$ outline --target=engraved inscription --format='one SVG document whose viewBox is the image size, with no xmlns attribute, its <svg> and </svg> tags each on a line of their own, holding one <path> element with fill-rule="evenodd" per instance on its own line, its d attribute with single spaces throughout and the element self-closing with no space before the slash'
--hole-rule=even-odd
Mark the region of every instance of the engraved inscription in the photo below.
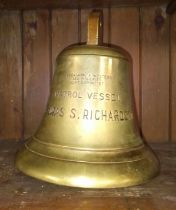
<svg viewBox="0 0 176 210">
<path fill-rule="evenodd" d="M 106 121 L 118 121 L 116 122 L 131 120 L 133 119 L 133 114 L 131 111 L 127 110 L 101 110 L 95 109 L 97 110 L 89 109 L 83 109 L 82 111 L 78 110 L 75 108 L 71 108 L 68 112 L 64 113 L 64 108 L 62 107 L 59 108 L 59 107 L 52 106 L 48 108 L 47 113 L 49 116 L 53 117 L 57 116 L 59 117 L 63 117 L 65 116 L 71 119 L 78 119 L 87 120 Z"/>
<path fill-rule="evenodd" d="M 75 73 L 68 73 L 70 74 L 66 74 L 66 79 L 70 81 L 73 84 L 91 84 L 95 85 L 95 84 L 99 85 L 103 85 L 105 81 L 112 80 L 112 76 L 110 75 L 99 74 L 85 73 L 79 73 L 81 74 Z"/>
<path fill-rule="evenodd" d="M 131 111 L 114 110 L 91 110 L 85 109 L 83 110 L 82 119 L 87 120 L 95 120 L 112 121 L 124 121 L 133 119 L 133 115 Z"/>
<path fill-rule="evenodd" d="M 110 102 L 116 101 L 120 101 L 120 95 L 117 93 L 110 93 L 94 92 L 85 92 L 83 93 L 79 91 L 62 90 L 57 90 L 59 91 L 55 91 L 54 94 L 55 97 L 62 97 L 67 98 L 65 97 L 72 98 L 82 99 L 81 98 L 92 100 L 105 101 L 112 101 Z"/>
<path fill-rule="evenodd" d="M 74 108 L 71 109 L 70 118 L 73 119 L 76 117 L 76 109 Z"/>
<path fill-rule="evenodd" d="M 83 98 L 82 94 L 80 92 L 76 91 L 62 90 L 57 90 L 59 91 L 55 91 L 54 94 L 55 97 L 61 97 L 76 98 Z"/>
<path fill-rule="evenodd" d="M 63 117 L 64 115 L 64 108 L 62 107 L 59 108 L 59 107 L 52 106 L 47 109 L 47 114 L 51 116 L 58 116 Z"/>
</svg>

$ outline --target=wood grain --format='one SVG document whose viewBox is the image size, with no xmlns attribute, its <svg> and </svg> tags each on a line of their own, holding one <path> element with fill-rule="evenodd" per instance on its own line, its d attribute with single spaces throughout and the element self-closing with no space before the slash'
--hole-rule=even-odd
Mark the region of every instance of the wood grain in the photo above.
<svg viewBox="0 0 176 210">
<path fill-rule="evenodd" d="M 59 9 L 57 10 L 53 10 L 52 13 L 52 55 L 53 73 L 54 71 L 54 67 L 56 56 L 66 47 L 72 44 L 74 44 L 78 43 L 78 10 L 63 10 Z"/>
<path fill-rule="evenodd" d="M 49 93 L 50 73 L 50 64 L 49 57 L 50 59 L 49 50 L 49 12 L 46 10 L 38 10 L 36 11 L 25 11 L 24 14 L 24 20 L 23 18 L 24 24 L 23 37 L 24 57 L 23 55 L 24 64 L 23 69 L 24 67 L 24 134 L 25 138 L 26 138 L 33 134 L 39 125 L 44 112 L 48 97 Z"/>
<path fill-rule="evenodd" d="M 168 5 L 166 10 L 168 14 L 172 14 L 175 13 L 176 9 L 176 1 L 175 0 L 171 0 Z"/>
<path fill-rule="evenodd" d="M 47 205 L 45 204 L 33 202 L 28 203 L 22 200 L 20 204 L 18 203 L 15 205 L 7 207 L 0 208 L 0 210 L 12 210 L 13 207 L 13 210 L 23 209 L 28 210 L 51 210 L 55 209 L 60 210 L 117 210 L 128 210 L 123 198 L 76 198 L 72 197 L 74 198 L 67 197 L 69 198 L 59 198 L 57 201 L 53 200 L 49 200 L 48 204 Z M 153 210 L 155 209 L 151 209 L 149 210 Z M 175 209 L 171 209 L 169 210 L 173 210 Z"/>
<path fill-rule="evenodd" d="M 128 51 L 131 55 L 133 60 L 133 67 L 132 71 L 133 75 L 133 82 L 134 90 L 135 104 L 139 121 L 140 121 L 140 78 L 139 57 L 139 10 L 136 8 L 115 8 L 111 10 L 111 43 L 119 46 L 123 48 Z"/>
<path fill-rule="evenodd" d="M 108 7 L 111 5 L 112 7 L 123 6 L 139 6 L 146 5 L 144 6 L 151 5 L 158 5 L 163 3 L 167 3 L 171 0 L 93 0 L 95 1 L 89 0 L 66 0 L 62 1 L 54 0 L 28 0 L 1 0 L 0 3 L 0 8 L 7 9 L 12 9 L 16 8 L 21 9 L 27 9 L 46 8 L 84 8 L 103 7 Z"/>
<path fill-rule="evenodd" d="M 171 127 L 170 132 L 171 130 L 170 136 L 171 140 L 176 142 L 176 14 L 173 14 L 171 18 L 171 22 L 170 37 L 171 43 L 170 43 L 171 48 L 170 53 L 171 51 L 170 59 L 171 63 L 170 64 L 170 71 L 171 69 L 170 76 L 170 119 L 171 124 L 170 125 Z"/>
<path fill-rule="evenodd" d="M 21 37 L 20 12 L 16 11 L 0 11 L 0 138 L 7 139 L 16 139 L 21 138 L 22 132 L 22 71 L 21 48 Z"/>
<path fill-rule="evenodd" d="M 129 198 L 127 199 L 128 205 L 129 205 L 131 209 L 138 210 L 175 210 L 176 206 L 176 201 L 171 199 L 171 200 L 159 197 L 155 196 L 157 197 L 152 196 L 154 197 L 150 197 L 140 198 L 142 197 L 136 198 Z M 165 197 L 167 198 L 167 196 Z"/>
<path fill-rule="evenodd" d="M 169 137 L 169 19 L 166 14 L 164 7 L 151 7 L 147 8 L 141 8 L 141 34 L 141 65 L 142 73 L 141 71 L 142 87 L 142 131 L 144 136 L 146 140 L 154 141 L 158 142 L 163 141 L 168 141 Z"/>
<path fill-rule="evenodd" d="M 139 197 L 141 198 L 127 198 L 128 205 L 132 208 L 130 209 L 145 210 L 159 210 L 160 208 L 159 209 L 155 203 L 154 204 L 154 199 L 150 198 L 143 198 Z"/>
</svg>

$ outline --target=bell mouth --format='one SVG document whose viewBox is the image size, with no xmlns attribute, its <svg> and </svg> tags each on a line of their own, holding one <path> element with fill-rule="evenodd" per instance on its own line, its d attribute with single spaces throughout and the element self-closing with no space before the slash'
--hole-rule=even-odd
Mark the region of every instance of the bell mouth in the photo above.
<svg viewBox="0 0 176 210">
<path fill-rule="evenodd" d="M 30 150 L 26 147 L 23 147 L 17 154 L 16 161 L 16 165 L 18 169 L 27 175 L 45 181 L 59 185 L 71 186 L 71 187 L 94 188 L 116 188 L 132 186 L 141 184 L 146 182 L 157 175 L 159 172 L 159 163 L 151 150 L 146 146 L 144 144 L 142 148 L 138 148 L 138 152 L 142 155 L 140 159 L 134 159 L 133 155 L 132 155 L 124 161 L 119 159 L 119 162 L 98 162 L 96 163 L 76 161 L 63 160 L 38 154 Z"/>
</svg>

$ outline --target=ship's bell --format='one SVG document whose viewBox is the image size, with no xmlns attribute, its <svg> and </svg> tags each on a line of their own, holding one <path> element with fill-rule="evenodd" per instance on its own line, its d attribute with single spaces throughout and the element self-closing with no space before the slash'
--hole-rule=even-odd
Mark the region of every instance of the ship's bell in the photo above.
<svg viewBox="0 0 176 210">
<path fill-rule="evenodd" d="M 149 147 L 143 141 L 138 130 L 135 116 L 131 74 L 131 62 L 127 53 L 119 48 L 106 46 L 101 44 L 102 16 L 100 11 L 93 11 L 90 15 L 88 21 L 88 35 L 87 44 L 71 46 L 62 51 L 56 60 L 55 71 L 52 83 L 51 91 L 46 111 L 42 121 L 37 131 L 24 145 L 18 152 L 16 158 L 16 165 L 19 170 L 30 176 L 53 183 L 61 185 L 90 188 L 110 188 L 131 186 L 143 183 L 155 176 L 159 170 L 159 165 L 157 159 Z"/>
</svg>

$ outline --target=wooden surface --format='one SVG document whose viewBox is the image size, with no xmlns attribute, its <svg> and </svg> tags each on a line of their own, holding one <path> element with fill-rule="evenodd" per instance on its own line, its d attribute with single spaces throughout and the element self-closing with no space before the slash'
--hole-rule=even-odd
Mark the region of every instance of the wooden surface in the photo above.
<svg viewBox="0 0 176 210">
<path fill-rule="evenodd" d="M 103 189 L 99 190 L 75 188 L 59 186 L 40 181 L 24 175 L 15 168 L 14 165 L 15 154 L 17 150 L 21 145 L 21 143 L 14 141 L 0 141 L 0 210 L 15 210 L 19 209 L 32 210 L 51 210 L 55 209 L 60 210 L 131 210 L 175 210 L 176 208 L 176 144 L 156 144 L 152 145 L 153 148 L 160 160 L 161 166 L 161 171 L 159 176 L 146 184 L 139 186 L 117 189 Z"/>
<path fill-rule="evenodd" d="M 38 10 L 10 11 L 0 10 L 1 18 L 0 39 L 3 44 L 0 45 L 0 53 L 1 53 L 0 66 L 0 139 L 10 139 L 26 138 L 34 133 L 38 126 L 44 112 L 49 92 L 49 87 L 54 70 L 55 58 L 63 49 L 69 45 L 77 43 L 86 42 L 87 30 L 87 19 L 89 12 L 93 9 L 36 9 Z M 176 22 L 174 18 L 166 14 L 166 5 L 161 4 L 160 6 L 139 7 L 104 8 L 104 41 L 106 44 L 119 45 L 130 53 L 133 59 L 133 73 L 134 93 L 140 127 L 146 140 L 156 142 L 175 141 L 176 137 L 176 107 L 175 103 L 176 81 L 175 70 L 176 66 L 175 61 L 175 53 L 176 49 L 175 40 L 175 34 Z"/>
<path fill-rule="evenodd" d="M 23 9 L 27 9 L 46 8 L 83 8 L 102 7 L 106 7 L 113 6 L 111 7 L 124 6 L 140 6 L 157 5 L 163 3 L 167 4 L 171 1 L 169 0 L 93 0 L 95 1 L 89 0 L 67 0 L 63 1 L 53 0 L 54 1 L 46 0 L 0 0 L 0 8 L 7 9 L 14 9 L 18 8 Z"/>
<path fill-rule="evenodd" d="M 22 70 L 21 37 L 20 14 L 17 10 L 10 13 L 6 11 L 0 11 L 0 134 L 1 138 L 8 139 L 18 139 L 22 137 Z"/>
<path fill-rule="evenodd" d="M 142 109 L 142 132 L 145 138 L 154 141 L 162 141 L 169 139 L 169 75 L 169 19 L 162 8 L 155 7 L 157 8 L 145 8 L 141 9 L 141 14 L 142 18 L 141 23 L 141 70 L 142 68 L 141 77 L 142 97 L 141 95 Z"/>
<path fill-rule="evenodd" d="M 176 142 L 176 73 L 175 69 L 176 65 L 176 14 L 173 14 L 171 18 L 170 38 L 171 40 L 171 60 L 170 77 L 170 112 L 170 116 L 171 120 L 170 125 L 171 140 Z"/>
<path fill-rule="evenodd" d="M 49 23 L 49 12 L 46 10 L 38 10 L 36 11 L 25 11 L 23 15 L 23 47 L 24 51 L 23 58 L 23 67 L 24 71 L 23 74 L 24 96 L 23 94 L 24 100 L 23 99 L 24 107 L 24 138 L 28 138 L 31 134 L 35 132 L 40 122 L 46 107 L 47 100 L 49 95 L 50 73 L 50 49 L 49 28 L 50 30 Z"/>
<path fill-rule="evenodd" d="M 131 54 L 133 62 L 133 68 L 132 66 L 134 93 L 135 99 L 135 103 L 138 115 L 139 120 L 140 122 L 140 104 L 139 97 L 140 99 L 139 92 L 140 83 L 139 78 L 140 78 L 139 59 L 139 10 L 136 8 L 126 8 L 125 10 L 122 8 L 113 8 L 111 11 L 111 37 L 110 41 L 115 45 L 123 47 L 126 50 Z"/>
<path fill-rule="evenodd" d="M 168 14 L 171 14 L 175 13 L 176 9 L 176 1 L 175 0 L 171 0 L 173 1 L 170 1 L 167 7 L 167 10 L 166 10 Z"/>
<path fill-rule="evenodd" d="M 54 73 L 55 60 L 58 54 L 66 47 L 72 44 L 77 43 L 78 43 L 78 10 L 63 10 L 59 9 L 61 10 L 53 10 L 52 15 L 52 62 L 53 70 L 52 70 Z"/>
</svg>

